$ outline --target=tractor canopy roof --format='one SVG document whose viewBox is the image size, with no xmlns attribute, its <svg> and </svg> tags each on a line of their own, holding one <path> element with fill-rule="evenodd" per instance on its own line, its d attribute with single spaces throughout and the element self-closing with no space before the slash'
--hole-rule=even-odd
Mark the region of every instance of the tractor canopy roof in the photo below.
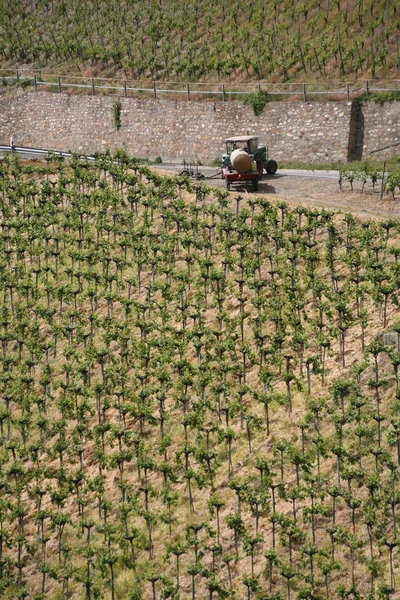
<svg viewBox="0 0 400 600">
<path fill-rule="evenodd" d="M 258 150 L 259 144 L 258 142 L 259 140 L 258 136 L 254 136 L 248 135 L 246 136 L 243 135 L 239 136 L 233 136 L 225 140 L 226 144 L 227 152 L 230 153 L 234 150 L 238 148 L 242 149 L 246 151 L 251 154 L 255 154 Z"/>
<path fill-rule="evenodd" d="M 226 143 L 239 142 L 246 142 L 260 139 L 257 137 L 259 136 L 240 135 L 242 136 L 234 136 L 230 137 L 225 140 Z"/>
</svg>

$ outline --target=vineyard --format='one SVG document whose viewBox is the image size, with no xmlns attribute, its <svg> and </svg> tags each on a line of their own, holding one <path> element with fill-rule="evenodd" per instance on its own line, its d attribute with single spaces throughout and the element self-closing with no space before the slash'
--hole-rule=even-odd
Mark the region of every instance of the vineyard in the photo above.
<svg viewBox="0 0 400 600">
<path fill-rule="evenodd" d="M 69 163 L 54 158 L 41 165 L 21 164 L 15 156 L 5 158 L 0 165 L 1 259 L 0 302 L 1 359 L 0 456 L 0 594 L 3 599 L 58 600 L 111 600 L 223 598 L 258 600 L 366 598 L 370 600 L 397 597 L 400 584 L 399 529 L 400 486 L 399 351 L 400 226 L 398 221 L 359 221 L 351 215 L 288 205 L 249 195 L 246 199 L 178 177 L 162 177 L 121 152 L 88 161 L 74 157 Z M 387 345 L 381 333 L 392 332 Z"/>
<path fill-rule="evenodd" d="M 367 186 L 372 187 L 373 192 L 379 190 L 381 199 L 385 193 L 395 200 L 399 197 L 400 189 L 400 173 L 399 160 L 396 158 L 391 161 L 385 162 L 383 168 L 380 164 L 369 161 L 365 161 L 354 165 L 350 164 L 339 164 L 339 185 L 342 190 L 343 183 L 349 184 L 351 190 L 357 189 L 363 193 Z"/>
<path fill-rule="evenodd" d="M 399 37 L 400 33 L 400 9 L 396 0 L 330 0 L 301 2 L 294 0 L 251 0 L 247 3 L 223 0 L 199 0 L 187 3 L 165 0 L 138 3 L 130 0 L 118 3 L 107 0 L 87 2 L 66 2 L 62 0 L 24 0 L 14 3 L 9 0 L 0 0 L 0 66 L 4 68 L 28 65 L 38 68 L 57 67 L 59 74 L 123 75 L 128 79 L 173 79 L 193 81 L 222 79 L 283 81 L 299 79 L 305 81 L 366 77 L 373 78 L 398 78 L 400 71 Z"/>
</svg>

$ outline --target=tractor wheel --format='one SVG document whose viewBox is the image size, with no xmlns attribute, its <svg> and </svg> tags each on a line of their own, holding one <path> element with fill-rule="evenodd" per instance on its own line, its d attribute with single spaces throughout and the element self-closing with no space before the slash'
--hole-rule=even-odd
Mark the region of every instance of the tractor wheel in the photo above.
<svg viewBox="0 0 400 600">
<path fill-rule="evenodd" d="M 258 178 L 261 179 L 263 174 L 263 164 L 261 160 L 259 159 L 257 159 L 256 164 L 258 174 Z"/>
<path fill-rule="evenodd" d="M 230 184 L 231 185 L 229 180 L 227 178 L 226 180 L 226 188 L 229 192 L 230 188 Z"/>
<path fill-rule="evenodd" d="M 253 182 L 253 191 L 257 191 L 258 189 L 258 179 L 254 179 Z"/>
<path fill-rule="evenodd" d="M 269 160 L 267 164 L 266 169 L 268 175 L 274 175 L 277 171 L 278 166 L 276 161 L 274 160 Z"/>
</svg>

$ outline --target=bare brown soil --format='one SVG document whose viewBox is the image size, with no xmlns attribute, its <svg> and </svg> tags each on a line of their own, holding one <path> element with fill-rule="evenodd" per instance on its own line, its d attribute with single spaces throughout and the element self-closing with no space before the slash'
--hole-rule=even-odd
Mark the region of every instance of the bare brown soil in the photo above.
<svg viewBox="0 0 400 600">
<path fill-rule="evenodd" d="M 381 201 L 379 189 L 372 190 L 372 186 L 366 188 L 363 193 L 358 189 L 351 190 L 349 184 L 344 184 L 341 192 L 338 180 L 331 178 L 312 177 L 282 176 L 277 175 L 259 182 L 259 193 L 264 193 L 285 200 L 292 205 L 303 204 L 309 206 L 322 207 L 327 209 L 349 211 L 363 218 L 387 218 L 400 217 L 400 199 L 393 200 L 393 198 L 385 193 Z"/>
<path fill-rule="evenodd" d="M 132 590 L 137 572 L 145 578 L 143 598 L 151 598 L 150 577 L 162 573 L 175 582 L 176 563 L 173 555 L 166 557 L 166 544 L 184 540 L 186 526 L 206 523 L 216 529 L 216 519 L 209 512 L 210 491 L 194 485 L 191 509 L 189 502 L 187 484 L 183 479 L 173 487 L 180 500 L 172 509 L 173 535 L 168 535 L 166 521 L 153 529 L 154 556 L 147 560 L 146 535 L 143 531 L 143 519 L 137 515 L 132 517 L 132 524 L 137 527 L 144 541 L 140 543 L 136 571 L 118 567 L 116 574 L 116 599 L 127 598 Z M 393 217 L 392 205 L 398 209 L 398 203 L 385 199 L 380 211 L 378 194 L 340 191 L 336 180 L 287 176 L 278 176 L 261 181 L 257 195 L 238 188 L 231 193 L 233 207 L 238 196 L 265 197 L 295 205 L 301 204 L 332 209 L 352 210 L 362 217 Z M 259 476 L 254 467 L 254 455 L 273 457 L 273 444 L 281 440 L 290 440 L 294 448 L 299 447 L 299 428 L 306 415 L 306 400 L 303 391 L 294 391 L 292 413 L 281 405 L 271 407 L 271 438 L 266 437 L 264 429 L 254 433 L 252 450 L 248 449 L 245 430 L 240 415 L 232 425 L 235 435 L 233 453 L 234 477 L 257 489 Z M 211 443 L 221 466 L 215 476 L 215 486 L 224 505 L 221 510 L 221 548 L 225 550 L 224 558 L 235 555 L 234 537 L 226 522 L 237 510 L 237 498 L 228 482 L 226 448 L 212 432 Z M 361 354 L 361 330 L 358 321 L 346 333 L 345 369 L 342 364 L 337 340 L 332 342 L 326 366 L 326 385 L 323 389 L 313 377 L 312 398 L 326 395 L 330 384 L 339 376 L 348 376 Z M 173 387 L 166 398 L 172 444 L 166 451 L 171 462 L 184 443 L 181 409 L 177 405 Z M 237 561 L 233 557 L 232 576 L 238 599 L 244 597 L 243 576 L 252 573 L 250 556 L 241 550 Z M 107 468 L 101 475 L 104 487 L 104 499 L 119 507 L 117 486 L 119 478 L 116 469 Z M 76 540 L 76 532 L 80 532 L 72 496 L 66 501 L 65 513 L 71 516 L 71 523 L 67 524 L 64 535 L 80 549 L 84 547 L 84 538 Z M 150 470 L 148 483 L 155 492 L 149 501 L 154 514 L 161 515 L 165 508 L 160 499 L 161 480 L 156 470 Z M 98 553 L 103 540 L 103 522 L 97 516 L 97 506 L 88 487 L 86 515 L 99 522 L 99 529 L 93 538 L 93 546 Z M 189 551 L 181 557 L 181 598 L 189 598 L 191 594 L 191 579 L 188 573 L 194 553 Z M 370 315 L 366 344 L 382 331 L 382 318 L 377 307 L 368 304 L 366 299 L 365 305 Z M 231 293 L 227 295 L 225 307 L 233 323 L 240 315 L 237 282 L 233 271 Z M 25 555 L 24 577 L 34 589 L 40 589 L 41 581 L 40 563 L 32 561 Z M 92 444 L 88 442 L 85 447 L 85 467 L 88 478 L 94 482 L 99 472 L 99 464 Z M 53 511 L 49 492 L 54 490 L 52 480 L 59 466 L 57 457 L 47 463 L 46 495 L 41 508 Z M 326 532 L 331 522 L 331 515 L 317 514 L 316 519 L 316 544 L 322 548 L 328 539 Z M 68 342 L 59 341 L 59 359 L 53 362 L 53 384 L 55 398 L 59 392 L 56 382 L 63 382 L 63 352 Z M 254 561 L 255 573 L 264 586 L 268 586 L 265 557 L 258 546 Z M 158 429 L 145 425 L 142 440 L 150 457 L 158 442 Z M 351 532 L 351 513 L 344 499 L 338 501 L 337 518 L 342 527 Z M 126 464 L 127 487 L 137 491 L 144 481 L 133 464 Z M 272 530 L 266 512 L 261 514 L 260 531 L 265 548 L 272 547 Z M 58 541 L 55 530 L 46 525 L 50 538 L 47 544 L 48 558 L 57 565 Z M 203 308 L 204 326 L 210 331 L 217 329 L 216 310 L 210 303 Z M 64 597 L 61 589 L 62 582 L 47 578 L 46 598 L 54 600 Z M 142 269 L 142 289 L 134 296 L 136 301 L 144 304 L 152 275 L 150 270 Z M 246 369 L 247 385 L 251 391 L 259 386 L 258 367 L 247 365 Z M 296 474 L 293 465 L 285 465 L 284 479 L 287 489 L 296 489 Z M 245 505 L 241 514 L 246 531 L 254 532 L 255 520 L 253 512 Z M 384 399 L 385 408 L 393 395 L 394 380 L 390 364 L 386 361 L 388 379 Z M 363 564 L 357 572 L 357 583 L 364 592 L 369 586 L 367 567 Z M 291 501 L 279 498 L 278 511 L 286 518 L 291 518 L 293 510 Z M 341 565 L 351 565 L 351 557 L 349 547 L 344 545 L 336 552 Z M 335 481 L 335 460 L 327 460 L 322 466 L 323 475 Z M 221 558 L 219 580 L 227 590 L 230 585 L 230 574 Z M 338 254 L 338 276 L 345 280 L 347 272 L 342 249 Z M 336 576 L 331 588 L 350 579 L 349 569 L 343 568 Z M 389 326 L 398 318 L 398 307 L 389 302 L 387 318 Z M 104 297 L 100 297 L 98 307 L 98 318 L 106 318 L 108 304 Z M 319 424 L 327 441 L 332 435 L 332 424 L 327 419 Z M 115 427 L 121 426 L 114 406 L 108 410 L 110 423 Z M 133 431 L 137 428 L 136 417 L 127 414 L 126 431 Z M 61 320 L 68 309 L 55 302 L 55 320 Z M 194 270 L 192 288 L 188 288 L 186 298 L 189 303 L 194 301 L 196 275 Z M 36 542 L 34 521 L 30 517 L 25 532 Z M 24 498 L 28 516 L 34 514 L 36 507 L 33 499 Z M 274 567 L 271 580 L 276 587 L 282 585 L 279 569 Z M 206 569 L 213 568 L 210 550 L 215 545 L 207 547 L 208 553 L 202 560 Z M 359 538 L 367 540 L 368 530 L 359 516 Z M 77 584 L 70 597 L 77 600 L 84 597 L 84 589 Z M 215 266 L 221 269 L 221 258 L 217 243 L 212 255 Z M 123 306 L 115 300 L 112 316 L 118 322 Z M 197 369 L 199 359 L 192 349 L 187 355 L 189 363 Z M 316 238 L 322 253 L 328 236 L 321 231 Z M 177 257 L 175 267 L 182 272 L 186 267 L 183 254 Z M 366 389 L 371 375 L 371 367 L 363 373 L 362 384 Z M 120 344 L 113 340 L 109 347 L 116 357 L 121 350 Z M 116 453 L 112 444 L 106 447 L 107 460 L 111 461 Z M 253 407 L 249 414 L 262 417 L 262 404 Z M 247 302 L 249 312 L 246 322 L 257 315 L 251 303 Z M 204 582 L 198 584 L 201 596 L 206 598 L 208 594 Z M 307 296 L 309 321 L 313 315 L 310 292 Z M 374 471 L 367 458 L 363 458 L 363 468 L 368 472 Z M 76 462 L 65 466 L 69 476 L 73 477 Z M 277 379 L 276 391 L 286 393 L 283 381 Z M 172 327 L 176 327 L 172 301 L 169 307 Z M 221 179 L 205 181 L 207 185 L 225 185 Z M 193 195 L 183 192 L 183 200 L 193 204 Z M 154 224 L 154 233 L 162 230 L 161 217 Z M 87 297 L 79 310 L 90 313 Z M 101 381 L 100 372 L 92 374 L 92 384 Z M 199 443 L 194 432 L 189 433 L 190 444 Z M 301 498 L 302 507 L 310 509 L 309 499 Z M 357 498 L 365 500 L 365 489 L 357 491 Z M 130 336 L 139 343 L 139 334 L 132 329 Z M 112 514 L 107 525 L 113 526 L 118 522 Z M 251 297 L 251 289 L 245 286 L 243 296 Z M 328 269 L 321 268 L 321 277 L 329 277 Z M 137 493 L 138 506 L 144 504 L 143 496 Z M 53 441 L 47 441 L 49 452 L 43 459 L 47 461 Z M 246 393 L 242 398 L 244 405 L 251 401 Z M 80 554 L 76 553 L 76 562 L 81 570 Z M 48 417 L 54 420 L 60 416 L 55 411 Z M 301 547 L 295 546 L 296 557 L 300 557 Z M 394 237 L 389 244 L 398 245 L 398 237 Z M 109 589 L 105 589 L 103 598 L 110 598 Z M 271 275 L 264 264 L 263 276 Z M 338 225 L 343 218 L 339 215 L 334 218 Z M 201 545 L 206 547 L 207 538 L 201 538 Z M 330 509 L 330 500 L 326 497 L 326 506 Z M 203 527 L 199 537 L 207 535 Z M 245 335 L 251 340 L 249 327 Z M 382 562 L 386 554 L 380 549 Z M 161 585 L 157 582 L 157 598 Z M 311 440 L 313 430 L 306 434 Z M 389 566 L 385 566 L 387 580 Z M 131 368 L 132 381 L 135 374 Z M 211 421 L 205 423 L 208 429 Z"/>
<path fill-rule="evenodd" d="M 300 204 L 333 210 L 340 210 L 353 213 L 362 218 L 387 218 L 400 217 L 400 199 L 395 200 L 385 193 L 381 201 L 380 196 L 380 190 L 373 191 L 372 188 L 366 188 L 363 193 L 358 189 L 351 190 L 349 184 L 344 184 L 341 192 L 337 179 L 330 178 L 278 175 L 263 179 L 259 184 L 258 193 L 248 192 L 242 187 L 237 187 L 232 193 L 239 192 L 250 193 L 255 196 L 264 195 L 271 196 L 271 200 L 284 200 L 293 207 Z M 225 185 L 222 180 L 219 184 Z"/>
<path fill-rule="evenodd" d="M 374 218 L 380 219 L 395 218 L 400 218 L 400 197 L 393 200 L 392 196 L 384 193 L 381 200 L 381 191 L 379 185 L 372 189 L 372 184 L 367 184 L 362 192 L 361 184 L 355 183 L 353 191 L 348 183 L 344 183 L 340 189 L 338 178 L 330 177 L 322 177 L 316 172 L 314 177 L 311 170 L 310 175 L 302 176 L 279 174 L 272 176 L 264 176 L 260 182 L 258 191 L 254 192 L 244 186 L 238 185 L 231 189 L 232 198 L 238 195 L 245 197 L 250 196 L 254 197 L 267 196 L 273 201 L 285 201 L 292 206 L 302 205 L 354 213 L 358 217 L 367 219 Z M 206 170 L 203 171 L 206 176 L 204 183 L 209 186 L 221 188 L 225 187 L 225 181 L 220 178 L 210 177 Z M 156 169 L 159 174 L 171 175 L 171 168 L 165 166 Z"/>
</svg>

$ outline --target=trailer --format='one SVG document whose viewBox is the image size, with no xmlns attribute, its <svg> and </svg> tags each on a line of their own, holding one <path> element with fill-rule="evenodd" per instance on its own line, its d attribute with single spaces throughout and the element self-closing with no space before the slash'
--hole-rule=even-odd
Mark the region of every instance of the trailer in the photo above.
<svg viewBox="0 0 400 600">
<path fill-rule="evenodd" d="M 259 140 L 258 136 L 241 135 L 230 137 L 225 140 L 226 150 L 222 157 L 222 176 L 225 180 L 228 191 L 233 183 L 239 183 L 250 184 L 255 192 L 258 188 L 258 182 L 262 178 L 264 169 L 268 175 L 273 175 L 276 173 L 278 166 L 276 161 L 269 158 L 267 145 L 259 145 Z"/>
</svg>

